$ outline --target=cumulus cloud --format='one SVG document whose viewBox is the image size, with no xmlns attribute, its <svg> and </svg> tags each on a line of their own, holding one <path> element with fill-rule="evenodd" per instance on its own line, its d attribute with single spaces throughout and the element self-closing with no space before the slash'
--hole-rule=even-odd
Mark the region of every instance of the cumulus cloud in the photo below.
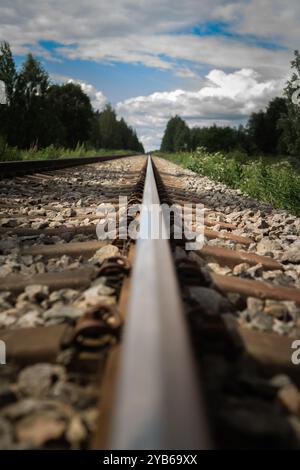
<svg viewBox="0 0 300 470">
<path fill-rule="evenodd" d="M 117 109 L 139 132 L 148 148 L 158 144 L 164 126 L 169 116 L 176 113 L 182 115 L 191 125 L 217 122 L 222 124 L 239 122 L 247 117 L 249 113 L 265 105 L 269 99 L 280 92 L 287 73 L 293 50 L 298 47 L 300 12 L 300 0 L 178 0 L 100 0 L 67 0 L 63 2 L 56 0 L 22 2 L 18 0 L 1 0 L 0 13 L 0 40 L 7 40 L 11 43 L 14 53 L 23 54 L 30 50 L 50 60 L 79 59 L 110 63 L 115 62 L 138 64 L 171 71 L 185 82 L 184 89 L 153 93 L 147 96 L 138 96 L 118 103 Z M 105 96 L 91 84 L 76 80 L 89 95 L 95 109 L 101 109 L 106 102 Z M 222 25 L 224 34 L 194 34 L 194 27 L 198 26 L 199 31 L 205 31 L 206 25 Z M 206 70 L 212 69 L 203 84 L 197 72 L 204 66 Z M 52 47 L 45 48 L 42 41 L 52 41 Z"/>
<path fill-rule="evenodd" d="M 102 92 L 92 85 L 79 80 L 70 80 L 71 82 L 79 84 L 84 92 L 90 97 L 91 103 L 94 109 L 100 111 L 104 108 L 108 101 L 106 97 Z"/>
<path fill-rule="evenodd" d="M 8 39 L 14 47 L 15 52 L 24 53 L 28 48 L 37 47 L 40 40 L 51 40 L 63 45 L 57 50 L 63 57 L 87 59 L 102 61 L 117 61 L 143 64 L 147 66 L 165 69 L 173 69 L 176 74 L 187 76 L 188 72 L 180 69 L 176 61 L 187 60 L 210 65 L 214 67 L 255 68 L 269 77 L 281 75 L 286 68 L 293 48 L 297 46 L 300 15 L 300 5 L 298 0 L 243 0 L 230 2 L 223 0 L 161 0 L 113 0 L 109 1 L 87 0 L 83 5 L 81 0 L 75 0 L 62 2 L 57 0 L 21 2 L 16 0 L 2 0 L 0 10 L 0 39 Z M 208 22 L 225 22 L 228 33 L 239 33 L 240 37 L 195 36 L 184 32 L 198 24 L 202 25 Z M 290 51 L 266 49 L 256 42 L 251 41 L 251 36 L 257 36 L 288 48 Z M 44 49 L 44 54 L 50 53 Z"/>
<path fill-rule="evenodd" d="M 220 125 L 234 125 L 244 121 L 250 113 L 264 107 L 272 97 L 282 94 L 283 80 L 275 80 L 261 81 L 257 72 L 251 69 L 242 69 L 229 74 L 214 68 L 206 77 L 206 82 L 198 91 L 191 91 L 179 89 L 167 92 L 158 92 L 145 96 L 131 98 L 117 104 L 117 112 L 137 128 L 139 134 L 147 137 L 145 144 L 148 149 L 158 146 L 167 121 L 171 116 L 177 114 L 183 117 L 190 126 L 201 126 L 216 123 Z"/>
</svg>

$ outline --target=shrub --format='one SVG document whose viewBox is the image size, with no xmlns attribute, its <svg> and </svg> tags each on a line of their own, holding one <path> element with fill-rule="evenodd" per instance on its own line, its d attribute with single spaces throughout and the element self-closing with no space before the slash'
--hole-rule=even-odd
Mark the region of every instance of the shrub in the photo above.
<svg viewBox="0 0 300 470">
<path fill-rule="evenodd" d="M 286 161 L 273 164 L 261 158 L 255 161 L 248 161 L 241 152 L 233 152 L 226 154 L 220 152 L 210 153 L 204 148 L 200 146 L 193 154 L 181 159 L 180 163 L 184 166 L 202 175 L 207 176 L 212 179 L 223 183 L 235 189 L 239 189 L 246 194 L 264 202 L 271 203 L 275 207 L 287 209 L 300 216 L 300 175 L 290 162 Z M 179 163 L 177 156 L 167 155 L 162 155 L 166 158 L 175 162 Z"/>
</svg>

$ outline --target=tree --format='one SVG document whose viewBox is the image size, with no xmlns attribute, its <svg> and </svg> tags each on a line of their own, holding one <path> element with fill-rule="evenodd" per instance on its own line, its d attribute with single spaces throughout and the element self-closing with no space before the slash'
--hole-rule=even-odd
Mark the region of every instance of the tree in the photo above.
<svg viewBox="0 0 300 470">
<path fill-rule="evenodd" d="M 144 149 L 142 145 L 139 141 L 135 131 L 131 127 L 130 128 L 122 117 L 119 121 L 115 112 L 111 105 L 107 105 L 103 111 L 95 113 L 94 116 L 93 131 L 91 137 L 91 143 L 96 147 L 101 141 L 101 146 L 106 149 L 110 149 L 114 150 L 121 149 L 141 152 L 144 153 Z"/>
<path fill-rule="evenodd" d="M 117 123 L 117 132 L 120 137 L 120 141 L 121 147 L 119 148 L 122 148 L 126 150 L 131 148 L 131 144 L 130 140 L 132 132 L 123 118 L 121 118 Z M 136 145 L 136 143 L 133 144 Z"/>
<path fill-rule="evenodd" d="M 269 103 L 266 110 L 266 121 L 265 128 L 266 126 L 267 144 L 266 153 L 272 154 L 285 153 L 287 152 L 287 149 L 282 138 L 283 131 L 278 125 L 281 118 L 287 114 L 287 102 L 285 98 L 281 97 L 277 97 L 272 100 Z"/>
<path fill-rule="evenodd" d="M 1 96 L 0 109 L 0 133 L 8 137 L 14 128 L 14 119 L 13 104 L 17 75 L 15 63 L 12 54 L 9 44 L 6 42 L 2 42 L 0 45 L 0 79 L 1 85 L 4 84 L 4 92 L 5 96 Z M 1 90 L 3 93 L 3 89 L 1 86 Z"/>
<path fill-rule="evenodd" d="M 15 133 L 11 139 L 14 145 L 17 145 L 22 148 L 26 148 L 36 146 L 43 146 L 46 139 L 51 118 L 49 115 L 46 102 L 46 96 L 49 85 L 49 76 L 40 63 L 29 53 L 17 77 L 13 104 L 15 119 Z"/>
<path fill-rule="evenodd" d="M 78 84 L 68 83 L 61 85 L 51 85 L 48 74 L 39 62 L 29 53 L 18 74 L 9 44 L 3 41 L 0 45 L 0 84 L 4 84 L 4 100 L 1 94 L 0 107 L 0 137 L 1 141 L 20 148 L 36 148 L 51 145 L 73 148 L 79 143 L 92 143 L 96 148 L 121 149 L 135 150 L 144 153 L 143 145 L 139 142 L 135 131 L 122 119 L 118 120 L 114 109 L 109 105 L 101 112 L 94 112 L 89 98 Z"/>
<path fill-rule="evenodd" d="M 286 98 L 278 97 L 270 101 L 265 111 L 260 111 L 256 113 L 252 113 L 248 121 L 247 130 L 255 152 L 261 152 L 267 154 L 275 154 L 286 151 L 282 139 L 282 129 L 279 128 L 278 124 L 280 120 L 287 112 L 287 107 Z"/>
<path fill-rule="evenodd" d="M 191 129 L 191 146 L 194 151 L 198 147 L 205 147 L 209 152 L 224 151 L 229 151 L 237 147 L 237 143 L 238 133 L 235 129 L 228 126 L 226 127 L 220 127 L 215 125 L 208 127 L 204 127 L 200 128 L 198 127 Z"/>
<path fill-rule="evenodd" d="M 12 54 L 9 44 L 6 42 L 2 42 L 0 45 L 0 80 L 5 84 L 6 104 L 10 105 L 13 99 L 15 89 L 15 85 L 17 76 L 15 63 Z"/>
<path fill-rule="evenodd" d="M 107 105 L 99 117 L 100 130 L 102 138 L 102 142 L 103 148 L 111 149 L 115 149 L 120 148 L 120 139 L 116 135 L 117 123 L 116 112 L 112 109 L 111 105 Z"/>
<path fill-rule="evenodd" d="M 286 105 L 287 109 L 285 114 L 281 118 L 278 123 L 278 127 L 282 132 L 281 141 L 286 147 L 289 154 L 299 157 L 300 151 L 300 102 L 299 98 L 300 80 L 300 55 L 298 49 L 294 53 L 294 58 L 291 63 L 291 67 L 293 71 L 292 77 L 288 81 L 284 90 L 284 95 L 286 99 Z"/>
<path fill-rule="evenodd" d="M 92 108 L 89 97 L 85 94 L 80 85 L 73 83 L 69 83 L 61 85 L 54 85 L 50 86 L 47 92 L 47 97 L 48 107 L 51 111 L 52 119 L 55 119 L 56 137 L 52 143 L 70 148 L 75 148 L 78 143 L 84 143 L 90 136 L 93 115 Z"/>
<path fill-rule="evenodd" d="M 170 118 L 167 124 L 161 145 L 161 151 L 166 152 L 174 152 L 186 150 L 190 150 L 190 131 L 184 120 L 177 115 L 174 117 Z"/>
<path fill-rule="evenodd" d="M 90 144 L 96 148 L 100 148 L 103 147 L 102 142 L 102 137 L 100 128 L 100 124 L 99 119 L 100 113 L 98 110 L 93 113 L 93 115 L 91 123 L 90 140 Z"/>
<path fill-rule="evenodd" d="M 250 139 L 254 146 L 255 152 L 259 151 L 264 152 L 266 151 L 268 144 L 268 139 L 266 129 L 266 120 L 264 111 L 259 111 L 250 115 L 247 125 L 247 129 Z"/>
</svg>

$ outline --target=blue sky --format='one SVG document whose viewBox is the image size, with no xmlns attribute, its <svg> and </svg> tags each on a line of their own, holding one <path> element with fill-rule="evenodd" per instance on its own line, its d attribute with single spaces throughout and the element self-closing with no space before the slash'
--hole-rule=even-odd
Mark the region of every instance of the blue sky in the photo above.
<svg viewBox="0 0 300 470">
<path fill-rule="evenodd" d="M 209 2 L 202 0 L 105 0 L 67 1 L 50 0 L 46 2 L 35 0 L 25 3 L 15 0 L 2 0 L 0 8 L 0 40 L 9 40 L 19 65 L 29 51 L 38 56 L 53 80 L 61 82 L 71 80 L 78 82 L 90 96 L 94 107 L 100 109 L 109 101 L 114 105 L 119 116 L 123 116 L 137 131 L 146 148 L 150 149 L 158 146 L 166 123 L 169 117 L 177 113 L 184 117 L 190 125 L 209 125 L 215 122 L 224 125 L 235 125 L 246 120 L 250 113 L 264 107 L 271 98 L 280 94 L 289 72 L 289 65 L 294 49 L 298 47 L 298 26 L 300 18 L 300 6 L 297 0 L 279 1 L 259 0 L 235 1 L 213 0 Z"/>
</svg>

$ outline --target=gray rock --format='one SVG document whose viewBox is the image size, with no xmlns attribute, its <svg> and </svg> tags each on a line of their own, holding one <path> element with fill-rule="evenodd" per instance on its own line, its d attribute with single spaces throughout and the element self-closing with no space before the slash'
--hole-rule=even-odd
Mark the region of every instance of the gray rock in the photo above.
<svg viewBox="0 0 300 470">
<path fill-rule="evenodd" d="M 284 374 L 279 374 L 275 376 L 270 380 L 270 383 L 274 386 L 278 388 L 282 388 L 288 386 L 292 384 L 290 377 Z"/>
<path fill-rule="evenodd" d="M 288 312 L 288 308 L 285 304 L 271 300 L 266 300 L 265 303 L 264 312 L 271 315 L 275 317 L 281 317 L 285 316 Z"/>
<path fill-rule="evenodd" d="M 65 217 L 75 217 L 77 214 L 76 210 L 72 208 L 68 208 L 64 210 L 60 213 Z"/>
<path fill-rule="evenodd" d="M 285 262 L 296 263 L 300 263 L 300 245 L 298 242 L 294 242 L 284 253 L 282 257 L 282 261 Z"/>
<path fill-rule="evenodd" d="M 264 304 L 262 300 L 257 298 L 252 297 L 248 297 L 247 300 L 247 309 L 250 314 L 256 314 L 257 312 L 261 312 L 263 309 Z"/>
<path fill-rule="evenodd" d="M 214 272 L 218 274 L 220 274 L 225 275 L 231 273 L 231 269 L 229 267 L 225 266 L 224 267 L 219 265 L 218 263 L 207 263 L 207 266 Z"/>
<path fill-rule="evenodd" d="M 29 301 L 41 301 L 48 297 L 49 293 L 49 290 L 47 286 L 39 285 L 30 285 L 25 288 L 25 292 Z"/>
<path fill-rule="evenodd" d="M 8 239 L 9 240 L 1 240 L 0 243 L 0 253 L 5 253 L 9 252 L 14 248 L 18 247 L 18 243 L 17 241 Z"/>
<path fill-rule="evenodd" d="M 43 325 L 43 322 L 38 311 L 34 310 L 29 312 L 28 312 L 24 315 L 21 316 L 18 320 L 16 324 L 16 327 L 21 328 L 30 328 L 39 326 Z"/>
<path fill-rule="evenodd" d="M 14 315 L 9 311 L 5 312 L 0 313 L 0 328 L 10 327 L 15 324 L 17 320 L 16 311 L 13 312 L 15 313 Z"/>
<path fill-rule="evenodd" d="M 38 448 L 48 441 L 59 439 L 65 433 L 67 425 L 65 421 L 62 420 L 60 416 L 51 411 L 43 411 L 36 415 L 26 417 L 17 423 L 15 431 L 18 441 L 33 447 L 34 448 Z"/>
<path fill-rule="evenodd" d="M 233 270 L 233 274 L 235 275 L 239 275 L 243 274 L 249 270 L 250 266 L 248 263 L 241 263 L 235 266 L 234 266 Z"/>
<path fill-rule="evenodd" d="M 249 277 L 254 278 L 262 276 L 263 272 L 263 268 L 261 264 L 257 264 L 257 265 L 250 267 L 246 272 Z"/>
<path fill-rule="evenodd" d="M 24 293 L 19 296 L 18 297 L 15 307 L 18 316 L 20 316 L 34 310 L 40 311 L 41 310 L 37 303 L 26 301 L 28 300 L 22 300 L 25 298 L 21 296 L 26 296 L 26 294 Z"/>
<path fill-rule="evenodd" d="M 34 229 L 38 230 L 48 227 L 49 223 L 48 221 L 40 221 L 36 222 L 32 222 L 31 227 Z"/>
<path fill-rule="evenodd" d="M 58 301 L 73 301 L 77 296 L 78 298 L 78 293 L 76 290 L 72 289 L 60 289 L 62 290 L 55 291 L 50 294 L 49 299 L 48 299 L 50 303 L 54 303 Z"/>
<path fill-rule="evenodd" d="M 252 327 L 260 331 L 271 331 L 273 326 L 273 318 L 269 315 L 262 312 L 258 312 L 257 314 L 252 317 L 251 324 Z"/>
<path fill-rule="evenodd" d="M 281 335 L 287 335 L 292 331 L 294 324 L 293 322 L 286 322 L 275 319 L 274 322 L 273 327 L 273 331 L 278 334 Z"/>
<path fill-rule="evenodd" d="M 35 264 L 36 270 L 36 271 L 38 274 L 42 274 L 46 272 L 46 267 L 44 263 L 40 261 Z"/>
<path fill-rule="evenodd" d="M 97 422 L 99 413 L 98 414 L 98 410 L 96 407 L 92 407 L 85 410 L 81 413 L 81 415 L 82 419 L 87 427 L 89 431 L 95 431 L 96 429 Z"/>
<path fill-rule="evenodd" d="M 29 211 L 28 210 L 28 215 L 35 217 L 40 216 L 46 216 L 46 211 L 43 209 L 33 209 Z"/>
<path fill-rule="evenodd" d="M 23 396 L 38 398 L 43 398 L 48 396 L 52 387 L 59 381 L 65 381 L 65 369 L 61 366 L 44 363 L 40 363 L 32 366 L 27 367 L 20 372 L 17 383 L 17 388 L 19 393 Z"/>
<path fill-rule="evenodd" d="M 96 252 L 90 260 L 90 261 L 94 262 L 101 263 L 106 259 L 116 256 L 120 254 L 119 248 L 113 245 L 107 245 L 96 251 Z"/>
<path fill-rule="evenodd" d="M 79 448 L 80 443 L 84 441 L 87 437 L 87 430 L 82 421 L 80 416 L 79 415 L 75 415 L 71 420 L 69 424 L 68 428 L 66 432 L 66 436 L 67 440 L 71 443 L 72 448 Z"/>
<path fill-rule="evenodd" d="M 100 284 L 90 288 L 83 292 L 79 299 L 74 302 L 74 306 L 82 309 L 99 304 L 100 302 L 104 302 L 108 304 L 115 304 L 116 300 L 112 294 L 114 294 L 114 290 L 111 288 L 102 284 Z"/>
<path fill-rule="evenodd" d="M 29 398 L 19 400 L 15 403 L 8 405 L 1 409 L 1 414 L 6 418 L 10 420 L 16 420 L 24 416 L 35 412 L 43 408 L 43 403 L 35 399 Z"/>
<path fill-rule="evenodd" d="M 2 292 L 4 293 L 0 293 L 0 311 L 9 309 L 13 306 L 12 305 L 10 302 L 10 298 L 11 296 L 9 292 Z"/>
<path fill-rule="evenodd" d="M 257 252 L 258 254 L 265 255 L 266 253 L 275 252 L 279 250 L 281 250 L 281 245 L 279 241 L 277 240 L 271 240 L 268 238 L 263 238 L 257 245 Z"/>
<path fill-rule="evenodd" d="M 204 287 L 195 287 L 193 286 L 189 288 L 189 292 L 192 300 L 197 303 L 201 311 L 209 315 L 216 315 L 222 312 L 230 311 L 231 307 L 227 299 L 213 289 L 208 288 Z"/>
<path fill-rule="evenodd" d="M 62 319 L 75 319 L 80 318 L 83 314 L 83 310 L 80 309 L 73 306 L 62 306 L 58 305 L 53 307 L 45 312 L 44 311 L 43 317 L 45 320 L 49 320 L 57 318 Z"/>
<path fill-rule="evenodd" d="M 22 264 L 23 262 L 26 266 L 30 266 L 33 262 L 33 257 L 30 255 L 25 255 L 27 256 L 22 256 L 21 258 Z"/>
</svg>

